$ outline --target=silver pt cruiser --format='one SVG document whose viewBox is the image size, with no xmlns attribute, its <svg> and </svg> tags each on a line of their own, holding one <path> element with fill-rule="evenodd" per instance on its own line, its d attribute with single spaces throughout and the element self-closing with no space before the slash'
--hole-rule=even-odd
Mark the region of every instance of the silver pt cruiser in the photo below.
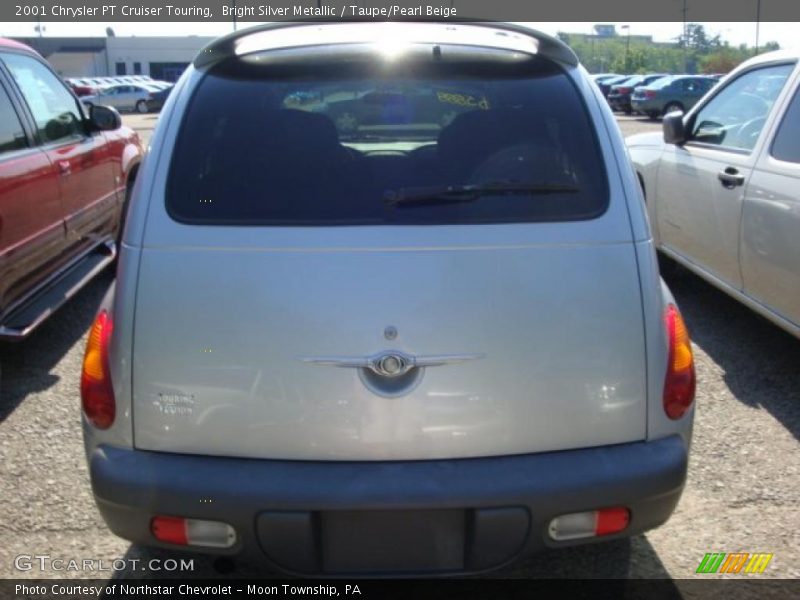
<svg viewBox="0 0 800 600">
<path fill-rule="evenodd" d="M 660 275 L 640 189 L 612 114 L 572 51 L 558 40 L 520 26 L 497 24 L 388 23 L 280 24 L 237 32 L 205 47 L 177 84 L 162 113 L 134 191 L 121 250 L 116 287 L 102 306 L 89 336 L 81 383 L 86 450 L 97 507 L 114 533 L 141 544 L 260 559 L 287 572 L 304 574 L 459 573 L 494 569 L 536 550 L 635 535 L 666 522 L 683 491 L 691 433 L 695 380 L 691 347 L 683 321 Z"/>
</svg>

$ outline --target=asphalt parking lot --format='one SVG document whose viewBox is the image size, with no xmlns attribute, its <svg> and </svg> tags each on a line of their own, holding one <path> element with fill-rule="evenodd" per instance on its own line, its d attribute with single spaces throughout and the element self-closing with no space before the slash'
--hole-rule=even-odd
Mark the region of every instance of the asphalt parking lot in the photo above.
<svg viewBox="0 0 800 600">
<path fill-rule="evenodd" d="M 800 342 L 689 273 L 680 270 L 667 280 L 685 315 L 694 343 L 698 379 L 697 412 L 687 488 L 670 522 L 656 530 L 630 540 L 545 553 L 496 575 L 507 577 L 648 577 L 681 579 L 694 577 L 699 562 L 708 552 L 767 552 L 775 555 L 762 577 L 800 578 L 800 450 Z M 0 577 L 97 577 L 97 572 L 16 570 L 15 556 L 43 554 L 66 559 L 103 559 L 108 565 L 116 558 L 186 558 L 192 555 L 150 550 L 118 539 L 107 530 L 92 501 L 81 437 L 78 391 L 80 368 L 87 332 L 97 306 L 113 280 L 113 273 L 107 271 L 68 303 L 26 341 L 15 345 L 0 345 L 2 380 L 0 394 L 0 483 L 4 508 L 0 513 Z M 618 118 L 624 134 L 660 129 L 660 124 L 637 116 Z M 147 141 L 158 118 L 154 115 L 126 115 L 124 120 Z M 220 575 L 211 560 L 196 557 L 190 577 L 214 577 Z M 164 574 L 128 568 L 116 576 L 151 577 Z M 236 573 L 251 576 L 265 574 L 252 565 L 237 565 Z"/>
</svg>

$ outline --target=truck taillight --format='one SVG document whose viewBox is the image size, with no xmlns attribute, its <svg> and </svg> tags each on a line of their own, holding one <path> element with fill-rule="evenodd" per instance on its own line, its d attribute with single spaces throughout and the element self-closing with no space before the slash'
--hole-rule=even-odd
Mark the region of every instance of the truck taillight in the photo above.
<svg viewBox="0 0 800 600">
<path fill-rule="evenodd" d="M 688 411 L 694 400 L 696 380 L 691 344 L 687 329 L 679 311 L 675 305 L 669 304 L 666 309 L 664 317 L 669 349 L 668 354 L 668 362 L 663 395 L 663 404 L 665 412 L 670 419 L 679 419 Z"/>
<path fill-rule="evenodd" d="M 109 365 L 109 348 L 113 326 L 111 318 L 106 310 L 102 310 L 95 319 L 90 332 L 84 357 L 81 378 L 81 397 L 83 411 L 89 421 L 96 427 L 100 429 L 108 429 L 112 424 L 115 417 L 115 403 Z"/>
</svg>

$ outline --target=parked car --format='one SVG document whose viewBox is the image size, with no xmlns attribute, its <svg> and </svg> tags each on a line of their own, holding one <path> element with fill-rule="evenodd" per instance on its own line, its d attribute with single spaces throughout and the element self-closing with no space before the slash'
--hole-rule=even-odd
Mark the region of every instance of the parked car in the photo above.
<svg viewBox="0 0 800 600">
<path fill-rule="evenodd" d="M 94 86 L 98 90 L 105 88 L 110 86 L 111 84 L 104 79 L 96 77 L 90 78 L 82 78 L 82 81 L 89 85 Z"/>
<path fill-rule="evenodd" d="M 677 261 L 792 334 L 800 338 L 800 77 L 797 52 L 780 51 L 761 55 L 742 64 L 685 115 L 674 114 L 664 118 L 664 135 L 644 134 L 627 138 L 631 156 L 644 188 L 657 247 L 666 256 Z"/>
<path fill-rule="evenodd" d="M 105 88 L 95 95 L 82 97 L 82 102 L 88 107 L 98 104 L 110 106 L 122 111 L 135 111 L 140 113 L 144 113 L 148 112 L 147 102 L 159 89 L 148 84 L 122 84 Z"/>
<path fill-rule="evenodd" d="M 83 96 L 93 95 L 98 92 L 98 88 L 89 82 L 74 78 L 68 78 L 64 80 L 78 97 Z"/>
<path fill-rule="evenodd" d="M 168 87 L 155 92 L 146 100 L 148 112 L 157 112 L 161 110 L 168 97 L 172 90 L 172 86 Z"/>
<path fill-rule="evenodd" d="M 639 86 L 646 86 L 664 77 L 668 76 L 668 74 L 649 74 L 634 76 L 620 83 L 612 85 L 607 98 L 610 106 L 613 110 L 631 114 L 633 111 L 631 104 L 631 97 L 635 88 Z"/>
<path fill-rule="evenodd" d="M 88 117 L 78 100 L 44 60 L 29 47 L 13 41 L 0 39 L 0 192 L 0 340 L 17 340 L 26 337 L 57 308 L 115 258 L 115 246 L 126 196 L 136 175 L 142 151 L 137 134 L 121 125 L 118 112 L 96 105 Z"/>
<path fill-rule="evenodd" d="M 623 82 L 631 77 L 631 75 L 618 75 L 620 76 L 606 78 L 595 82 L 601 91 L 602 95 L 607 98 L 610 92 L 611 86 Z"/>
<path fill-rule="evenodd" d="M 608 79 L 621 77 L 621 74 L 611 73 L 602 73 L 600 74 L 594 74 L 590 75 L 590 79 L 596 83 Z"/>
<path fill-rule="evenodd" d="M 174 83 L 156 80 L 151 80 L 143 84 L 150 88 L 154 88 L 158 90 L 162 90 L 172 88 L 174 85 Z"/>
<path fill-rule="evenodd" d="M 648 85 L 635 88 L 631 98 L 631 108 L 653 119 L 674 111 L 687 111 L 707 92 L 717 83 L 716 79 L 706 76 L 679 75 L 660 78 Z"/>
<path fill-rule="evenodd" d="M 389 23 L 274 23 L 234 33 L 202 50 L 175 89 L 153 140 L 131 203 L 115 289 L 104 301 L 89 336 L 81 383 L 86 451 L 95 500 L 111 531 L 137 543 L 234 557 L 245 554 L 294 573 L 450 573 L 488 570 L 537 550 L 636 534 L 664 523 L 674 509 L 684 485 L 693 413 L 694 375 L 689 338 L 673 299 L 660 278 L 640 191 L 618 128 L 573 52 L 559 40 L 518 25 L 434 23 Z M 356 130 L 332 119 L 333 97 L 366 98 L 376 86 L 438 99 L 438 113 L 387 119 Z M 383 51 L 389 34 L 398 53 Z M 298 98 L 325 98 L 324 107 Z M 453 107 L 470 107 L 449 120 Z"/>
</svg>

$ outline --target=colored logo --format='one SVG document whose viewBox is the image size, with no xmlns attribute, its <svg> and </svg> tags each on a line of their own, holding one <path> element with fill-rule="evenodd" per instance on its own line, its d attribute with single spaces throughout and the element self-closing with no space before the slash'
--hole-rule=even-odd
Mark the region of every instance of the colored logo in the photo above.
<svg viewBox="0 0 800 600">
<path fill-rule="evenodd" d="M 736 573 L 746 573 L 750 574 L 757 573 L 763 573 L 773 556 L 771 553 L 706 553 L 695 572 L 700 573 Z"/>
</svg>

